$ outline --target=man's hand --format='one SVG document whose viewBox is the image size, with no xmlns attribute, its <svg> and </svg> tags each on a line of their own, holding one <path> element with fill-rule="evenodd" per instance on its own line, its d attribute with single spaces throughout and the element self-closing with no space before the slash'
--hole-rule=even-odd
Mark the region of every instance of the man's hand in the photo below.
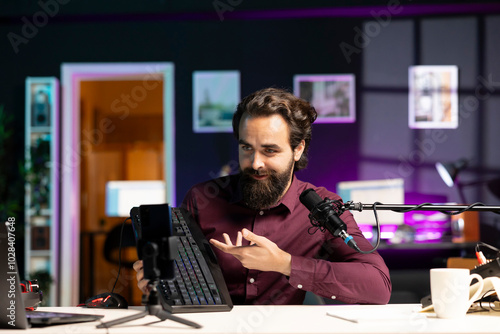
<svg viewBox="0 0 500 334">
<path fill-rule="evenodd" d="M 278 247 L 275 243 L 264 237 L 255 234 L 244 228 L 241 232 L 238 232 L 235 246 L 231 241 L 230 237 L 225 233 L 223 235 L 225 243 L 213 239 L 209 239 L 211 244 L 220 250 L 237 258 L 245 268 L 266 271 L 272 271 L 279 272 L 289 277 L 291 270 L 291 255 Z M 249 246 L 242 246 L 242 237 L 251 242 Z"/>
<path fill-rule="evenodd" d="M 133 263 L 133 269 L 137 272 L 136 277 L 138 282 L 137 284 L 139 288 L 143 293 L 144 294 L 149 294 L 149 291 L 148 286 L 149 280 L 144 278 L 143 261 L 139 260 Z"/>
</svg>

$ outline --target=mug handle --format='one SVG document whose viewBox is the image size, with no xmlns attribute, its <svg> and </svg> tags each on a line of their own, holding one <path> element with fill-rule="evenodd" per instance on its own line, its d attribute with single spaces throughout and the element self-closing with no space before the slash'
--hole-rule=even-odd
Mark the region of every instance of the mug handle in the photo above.
<svg viewBox="0 0 500 334">
<path fill-rule="evenodd" d="M 475 273 L 470 275 L 470 281 L 469 285 L 471 283 L 473 279 L 477 279 L 478 281 L 479 286 L 473 295 L 470 297 L 468 307 L 467 309 L 469 309 L 472 304 L 480 295 L 483 291 L 484 283 L 482 276 L 481 276 L 478 274 Z"/>
</svg>

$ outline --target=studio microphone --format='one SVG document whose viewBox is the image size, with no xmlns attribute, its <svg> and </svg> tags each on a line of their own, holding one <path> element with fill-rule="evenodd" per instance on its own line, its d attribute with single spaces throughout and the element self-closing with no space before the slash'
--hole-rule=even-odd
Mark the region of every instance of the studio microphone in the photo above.
<svg viewBox="0 0 500 334">
<path fill-rule="evenodd" d="M 342 201 L 333 201 L 327 198 L 323 199 L 316 193 L 314 189 L 310 188 L 303 191 L 299 197 L 300 202 L 310 211 L 309 217 L 311 221 L 311 224 L 325 228 L 335 237 L 341 237 L 348 246 L 360 252 L 361 251 L 352 237 L 346 232 L 347 228 L 346 224 L 340 219 L 339 215 L 343 213 L 343 211 L 337 203 Z"/>
</svg>

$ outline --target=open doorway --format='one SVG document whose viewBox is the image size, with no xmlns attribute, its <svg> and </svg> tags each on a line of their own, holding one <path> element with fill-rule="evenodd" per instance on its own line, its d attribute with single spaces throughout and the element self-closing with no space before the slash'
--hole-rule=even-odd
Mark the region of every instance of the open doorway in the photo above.
<svg viewBox="0 0 500 334">
<path fill-rule="evenodd" d="M 111 230 L 125 219 L 105 216 L 105 189 L 107 181 L 120 180 L 164 180 L 166 185 L 166 201 L 175 206 L 174 131 L 173 90 L 173 65 L 169 63 L 133 63 L 123 64 L 111 63 L 107 64 L 62 64 L 63 106 L 63 140 L 61 150 L 62 199 L 61 220 L 61 271 L 59 275 L 60 305 L 65 306 L 75 305 L 88 295 L 111 290 L 118 272 L 117 264 L 111 264 L 104 259 L 103 253 L 104 241 Z M 133 275 L 124 269 L 114 291 L 125 295 L 131 304 L 140 299 Z M 132 250 L 130 254 L 122 253 L 125 257 L 136 255 Z"/>
<path fill-rule="evenodd" d="M 105 206 L 107 205 L 105 189 L 109 181 L 140 181 L 147 180 L 164 181 L 163 116 L 162 100 L 163 82 L 161 77 L 157 76 L 145 81 L 129 79 L 115 81 L 111 80 L 85 81 L 80 82 L 81 165 L 80 172 L 80 250 L 80 301 L 105 291 L 109 292 L 114 286 L 114 292 L 122 294 L 130 303 L 140 305 L 141 293 L 135 286 L 133 271 L 128 265 L 138 258 L 134 248 L 124 244 L 121 261 L 122 268 L 118 282 L 114 285 L 118 272 L 118 251 L 119 239 L 112 235 L 112 231 L 120 231 L 121 223 L 127 216 L 106 213 Z M 150 89 L 135 89 L 146 85 Z"/>
</svg>

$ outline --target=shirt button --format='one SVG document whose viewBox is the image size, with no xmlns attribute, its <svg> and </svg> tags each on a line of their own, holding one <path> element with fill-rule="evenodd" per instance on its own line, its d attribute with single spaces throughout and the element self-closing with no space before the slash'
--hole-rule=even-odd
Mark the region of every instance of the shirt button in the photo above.
<svg viewBox="0 0 500 334">
<path fill-rule="evenodd" d="M 260 215 L 262 216 L 264 213 L 264 211 L 260 211 L 259 214 Z"/>
<path fill-rule="evenodd" d="M 336 296 L 331 296 L 331 299 L 336 299 Z"/>
<path fill-rule="evenodd" d="M 255 281 L 255 279 L 254 278 L 250 278 L 249 282 L 252 283 L 256 282 Z"/>
<path fill-rule="evenodd" d="M 298 284 L 297 287 L 298 289 L 302 289 L 303 286 L 300 284 Z"/>
</svg>

